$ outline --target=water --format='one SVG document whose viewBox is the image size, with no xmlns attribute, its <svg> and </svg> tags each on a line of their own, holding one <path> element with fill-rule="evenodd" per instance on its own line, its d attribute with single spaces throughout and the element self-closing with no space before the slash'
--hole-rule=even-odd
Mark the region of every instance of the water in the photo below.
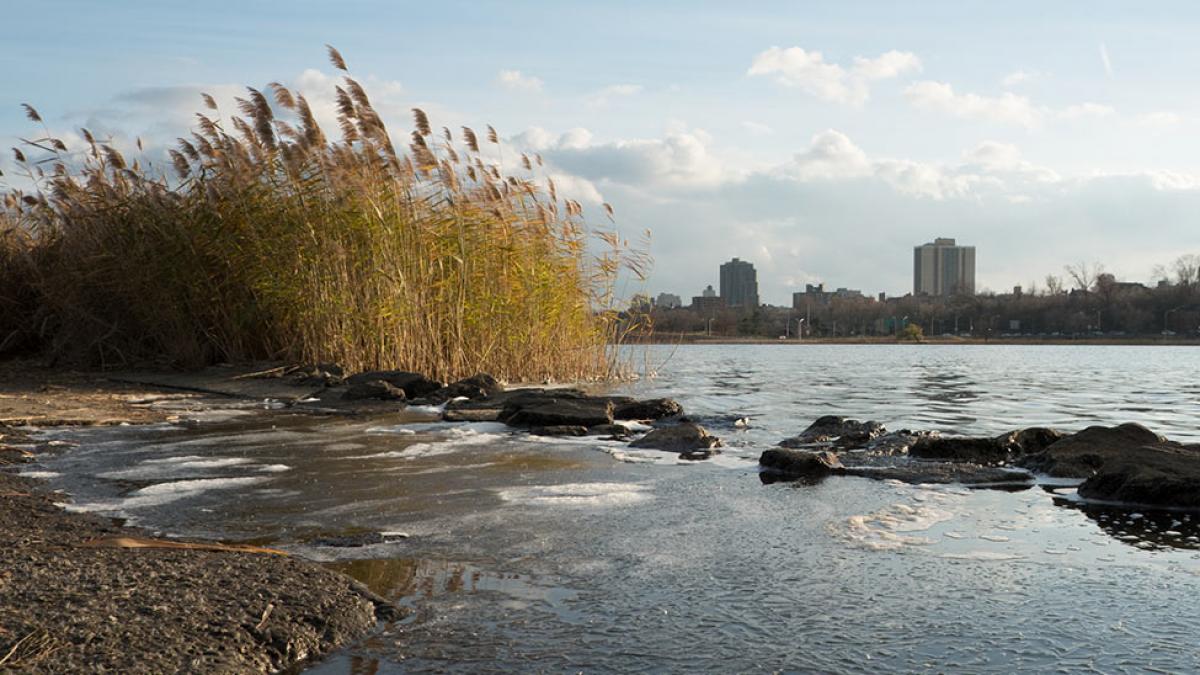
<svg viewBox="0 0 1200 675">
<path fill-rule="evenodd" d="M 409 609 L 407 618 L 313 668 L 318 673 L 442 671 L 728 672 L 765 671 L 1199 671 L 1200 514 L 1081 506 L 1070 488 L 1048 484 L 1017 492 L 914 486 L 838 477 L 813 486 L 759 483 L 755 461 L 760 452 L 826 413 L 876 419 L 890 427 L 986 435 L 1033 424 L 1071 429 L 1135 420 L 1175 439 L 1200 441 L 1200 349 L 1159 347 L 901 346 L 764 346 L 655 347 L 645 358 L 658 377 L 622 388 L 640 396 L 673 395 L 731 446 L 718 460 L 694 463 L 593 440 L 535 440 L 493 424 L 431 425 L 428 413 L 352 421 L 264 412 L 222 420 L 218 409 L 194 426 L 52 431 L 48 436 L 80 443 L 32 467 L 75 496 L 75 507 L 120 516 L 169 533 L 278 544 L 346 572 Z M 409 537 L 353 550 L 310 545 L 316 537 L 365 531 L 404 532 Z M 735 430 L 733 419 L 750 416 L 750 428 Z"/>
</svg>

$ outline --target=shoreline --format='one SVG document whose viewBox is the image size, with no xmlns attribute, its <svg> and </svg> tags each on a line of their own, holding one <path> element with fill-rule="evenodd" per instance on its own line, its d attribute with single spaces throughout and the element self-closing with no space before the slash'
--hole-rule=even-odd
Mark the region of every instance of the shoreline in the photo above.
<svg viewBox="0 0 1200 675">
<path fill-rule="evenodd" d="M 975 338 L 927 337 L 918 341 L 900 340 L 892 336 L 848 337 L 831 338 L 823 337 L 805 337 L 802 341 L 795 338 L 781 339 L 776 338 L 712 336 L 676 334 L 626 338 L 624 344 L 635 345 L 671 345 L 688 344 L 711 345 L 785 345 L 792 346 L 815 345 L 896 345 L 919 346 L 923 345 L 1002 346 L 1200 346 L 1200 338 L 1178 337 L 1132 336 L 1128 337 L 1099 337 L 1051 339 L 1043 338 Z"/>
<path fill-rule="evenodd" d="M 16 474 L 16 470 L 46 448 L 16 426 L 143 424 L 168 420 L 169 414 L 137 407 L 134 402 L 156 391 L 113 383 L 86 374 L 41 369 L 9 362 L 0 366 L 0 501 L 0 625 L 0 668 L 36 673 L 104 671 L 115 672 L 278 672 L 320 658 L 373 632 L 381 621 L 397 619 L 398 609 L 353 579 L 310 560 L 199 540 L 195 549 L 178 546 L 186 539 L 154 539 L 155 533 L 96 515 L 65 511 L 66 495 L 48 490 L 43 480 Z"/>
</svg>

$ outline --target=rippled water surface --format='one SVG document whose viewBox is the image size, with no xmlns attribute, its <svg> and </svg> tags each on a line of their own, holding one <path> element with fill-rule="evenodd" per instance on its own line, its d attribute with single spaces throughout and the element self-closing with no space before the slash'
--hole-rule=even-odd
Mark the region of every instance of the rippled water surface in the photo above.
<svg viewBox="0 0 1200 675">
<path fill-rule="evenodd" d="M 675 396 L 730 446 L 718 460 L 687 464 L 653 451 L 635 452 L 615 441 L 534 439 L 493 424 L 439 424 L 420 411 L 362 421 L 239 409 L 186 426 L 52 431 L 49 436 L 79 442 L 34 468 L 74 496 L 74 508 L 112 514 L 169 533 L 277 543 L 346 572 L 410 610 L 406 619 L 312 669 L 322 673 L 440 671 L 729 672 L 762 671 L 1009 671 L 1184 672 L 1200 670 L 1200 514 L 1092 507 L 1078 503 L 1070 487 L 1049 484 L 1014 492 L 906 485 L 836 477 L 818 485 L 760 484 L 756 469 L 757 454 L 826 413 L 874 419 L 890 427 L 986 435 L 1035 423 L 1073 430 L 1092 424 L 1138 421 L 1173 439 L 1200 441 L 1200 349 L 1168 347 L 886 346 L 657 346 L 643 356 L 657 376 L 621 389 L 637 394 Z M 319 538 L 356 532 L 393 532 L 390 542 L 350 549 L 317 545 Z M 752 419 L 748 430 L 732 426 L 740 416 Z"/>
</svg>

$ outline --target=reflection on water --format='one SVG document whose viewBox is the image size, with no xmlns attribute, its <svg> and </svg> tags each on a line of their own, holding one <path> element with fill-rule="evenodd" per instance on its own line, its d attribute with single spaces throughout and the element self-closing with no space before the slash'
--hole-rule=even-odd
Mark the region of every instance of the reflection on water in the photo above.
<svg viewBox="0 0 1200 675">
<path fill-rule="evenodd" d="M 635 456 L 619 443 L 587 439 L 533 438 L 494 424 L 428 424 L 428 417 L 397 415 L 374 419 L 309 418 L 265 413 L 183 426 L 56 431 L 80 444 L 31 468 L 58 473 L 51 485 L 71 492 L 76 505 L 173 533 L 274 543 L 333 566 L 408 609 L 407 617 L 313 670 L 326 673 L 475 672 L 736 672 L 770 670 L 845 672 L 1200 671 L 1195 635 L 1200 632 L 1200 515 L 1081 506 L 1062 488 L 1008 492 L 835 477 L 814 485 L 762 485 L 756 467 L 757 455 L 826 413 L 876 420 L 890 427 L 986 435 L 1034 425 L 1075 430 L 1091 424 L 1135 421 L 1179 440 L 1198 441 L 1200 350 L 1186 348 L 963 346 L 770 346 L 681 346 L 657 378 L 615 388 L 625 394 L 674 397 L 726 441 L 725 453 L 710 461 L 680 465 L 669 456 Z M 412 535 L 345 549 L 316 541 L 341 534 L 403 532 Z"/>
</svg>

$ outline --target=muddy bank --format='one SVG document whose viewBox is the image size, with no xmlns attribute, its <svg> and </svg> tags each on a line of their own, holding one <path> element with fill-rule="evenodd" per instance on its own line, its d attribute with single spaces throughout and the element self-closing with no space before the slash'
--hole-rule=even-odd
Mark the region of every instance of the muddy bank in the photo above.
<svg viewBox="0 0 1200 675">
<path fill-rule="evenodd" d="M 282 555 L 219 551 L 96 547 L 91 542 L 119 537 L 146 538 L 150 533 L 116 526 L 106 519 L 63 511 L 51 495 L 40 492 L 37 482 L 0 471 L 0 569 L 0 669 L 11 667 L 22 672 L 271 672 L 326 653 L 369 632 L 380 618 L 395 610 L 355 582 L 318 565 Z"/>
<path fill-rule="evenodd" d="M 17 425 L 112 424 L 170 421 L 180 406 L 165 410 L 146 403 L 185 395 L 145 386 L 116 384 L 101 376 L 45 370 L 32 363 L 0 363 L 0 548 L 0 670 L 39 673 L 87 672 L 271 672 L 323 655 L 366 634 L 383 618 L 394 616 L 395 609 L 349 578 L 310 562 L 276 554 L 226 551 L 95 546 L 117 538 L 149 539 L 155 534 L 114 524 L 110 519 L 63 511 L 63 496 L 46 492 L 39 481 L 14 475 L 15 469 L 35 453 Z"/>
</svg>

